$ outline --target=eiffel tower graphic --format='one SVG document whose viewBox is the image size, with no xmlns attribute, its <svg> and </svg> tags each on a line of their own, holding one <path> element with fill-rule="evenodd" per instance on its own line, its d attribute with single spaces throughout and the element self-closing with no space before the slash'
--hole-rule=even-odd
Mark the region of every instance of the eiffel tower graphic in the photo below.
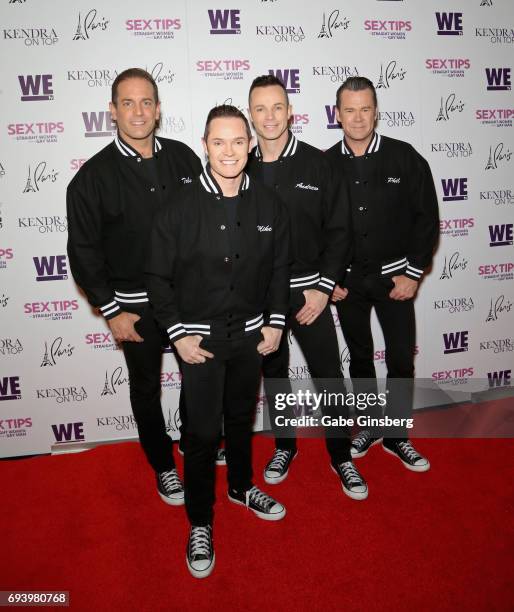
<svg viewBox="0 0 514 612">
<path fill-rule="evenodd" d="M 383 65 L 381 64 L 380 76 L 376 86 L 376 89 L 383 88 L 387 88 L 387 86 L 384 81 L 383 76 Z"/>
<path fill-rule="evenodd" d="M 81 21 L 81 15 L 79 11 L 79 13 L 78 22 L 76 32 L 73 38 L 73 40 L 86 40 L 87 37 L 85 35 L 82 30 Z"/>
<path fill-rule="evenodd" d="M 45 351 L 40 367 L 52 366 L 55 364 L 49 359 L 48 352 L 47 343 L 45 340 Z"/>
<path fill-rule="evenodd" d="M 330 36 L 326 29 L 326 24 L 325 13 L 323 13 L 323 22 L 322 27 L 319 34 L 318 33 L 318 38 L 329 38 Z"/>
<path fill-rule="evenodd" d="M 494 315 L 492 305 L 492 298 L 491 300 L 489 313 L 486 319 L 486 322 L 494 321 L 498 318 Z"/>
<path fill-rule="evenodd" d="M 451 278 L 447 270 L 447 261 L 445 256 L 445 260 L 443 270 L 440 277 L 440 280 L 447 279 Z"/>
<path fill-rule="evenodd" d="M 493 162 L 492 155 L 492 148 L 490 147 L 489 157 L 488 160 L 485 170 L 495 169 L 495 166 Z"/>
<path fill-rule="evenodd" d="M 447 118 L 444 113 L 443 103 L 443 99 L 441 96 L 441 104 L 438 116 L 437 115 L 436 121 L 446 121 L 447 119 Z"/>
<path fill-rule="evenodd" d="M 29 167 L 27 181 L 25 187 L 23 191 L 23 193 L 32 192 L 36 192 L 37 190 L 32 184 L 30 165 Z"/>
<path fill-rule="evenodd" d="M 493 4 L 492 0 L 482 0 L 480 4 L 480 6 L 493 6 Z"/>
<path fill-rule="evenodd" d="M 109 395 L 113 395 L 113 392 L 109 386 L 108 379 L 107 370 L 105 376 L 105 381 L 103 389 L 101 393 L 101 396 Z"/>
</svg>

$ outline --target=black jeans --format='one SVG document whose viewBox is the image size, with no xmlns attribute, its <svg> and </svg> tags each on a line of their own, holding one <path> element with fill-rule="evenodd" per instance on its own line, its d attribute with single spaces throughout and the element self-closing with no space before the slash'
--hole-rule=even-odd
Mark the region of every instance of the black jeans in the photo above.
<svg viewBox="0 0 514 612">
<path fill-rule="evenodd" d="M 333 318 L 329 304 L 312 325 L 300 325 L 295 316 L 305 303 L 305 298 L 301 290 L 292 290 L 291 295 L 291 311 L 286 319 L 286 329 L 282 337 L 278 351 L 265 357 L 263 363 L 264 384 L 270 413 L 271 426 L 275 436 L 276 449 L 296 450 L 296 439 L 294 430 L 287 429 L 287 436 L 279 435 L 285 431 L 275 425 L 275 417 L 278 413 L 274 410 L 277 387 L 269 383 L 266 379 L 282 379 L 281 391 L 288 393 L 292 391 L 289 381 L 289 364 L 290 354 L 288 334 L 289 329 L 296 339 L 304 355 L 312 379 L 328 379 L 341 381 L 339 391 L 344 393 L 344 386 L 337 337 Z M 351 460 L 349 433 L 346 428 L 339 428 L 338 433 L 332 428 L 326 428 L 326 446 L 333 464 Z M 347 410 L 342 407 L 338 409 L 326 405 L 323 412 L 331 416 L 347 416 Z M 294 416 L 293 409 L 289 407 L 279 413 L 290 419 Z M 321 392 L 319 385 L 320 381 L 315 381 L 316 391 Z"/>
<path fill-rule="evenodd" d="M 351 271 L 344 283 L 349 292 L 346 298 L 336 303 L 342 331 L 350 353 L 350 375 L 352 379 L 361 379 L 356 392 L 376 392 L 376 373 L 374 363 L 374 350 L 370 316 L 374 306 L 383 334 L 385 343 L 385 359 L 387 370 L 387 386 L 388 392 L 386 414 L 392 418 L 410 418 L 412 413 L 415 339 L 415 320 L 414 303 L 412 299 L 401 301 L 390 299 L 389 294 L 394 285 L 392 279 L 375 274 L 363 275 Z M 379 406 L 369 406 L 364 413 L 374 418 L 382 416 Z M 407 438 L 407 430 L 399 427 L 394 434 L 395 439 Z M 378 429 L 372 432 L 377 436 L 382 435 Z"/>
<path fill-rule="evenodd" d="M 175 467 L 175 463 L 172 451 L 173 441 L 167 433 L 160 400 L 161 392 L 161 382 L 162 348 L 168 344 L 166 335 L 159 328 L 153 316 L 152 309 L 148 306 L 143 309 L 132 309 L 133 313 L 137 314 L 142 317 L 135 325 L 136 330 L 145 341 L 141 343 L 131 342 L 123 342 L 122 346 L 129 374 L 131 407 L 136 421 L 141 445 L 150 464 L 155 471 L 159 472 L 171 470 Z"/>
<path fill-rule="evenodd" d="M 200 346 L 214 354 L 214 358 L 206 359 L 205 363 L 192 365 L 182 362 L 182 387 L 187 417 L 183 443 L 185 458 L 184 466 L 186 511 L 192 525 L 206 525 L 212 523 L 215 498 L 215 460 L 223 419 L 224 425 L 228 483 L 230 489 L 245 491 L 252 487 L 252 472 L 251 449 L 252 432 L 262 361 L 261 355 L 257 351 L 257 346 L 263 336 L 258 332 L 248 336 L 229 340 L 203 339 Z"/>
</svg>

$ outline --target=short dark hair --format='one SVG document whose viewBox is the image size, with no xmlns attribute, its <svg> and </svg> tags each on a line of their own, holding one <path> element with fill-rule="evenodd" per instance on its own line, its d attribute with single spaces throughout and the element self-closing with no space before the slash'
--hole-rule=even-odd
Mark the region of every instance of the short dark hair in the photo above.
<svg viewBox="0 0 514 612">
<path fill-rule="evenodd" d="M 367 89 L 371 89 L 375 106 L 378 107 L 376 91 L 372 81 L 365 77 L 361 76 L 351 76 L 353 77 L 348 77 L 338 89 L 336 95 L 336 104 L 337 108 L 339 108 L 341 96 L 343 91 L 347 90 L 352 91 L 361 91 Z"/>
<path fill-rule="evenodd" d="M 152 85 L 154 93 L 154 100 L 157 105 L 159 101 L 158 87 L 153 77 L 147 71 L 140 68 L 129 68 L 118 74 L 118 75 L 113 82 L 111 88 L 111 100 L 114 105 L 117 105 L 118 88 L 119 84 L 124 81 L 133 78 L 140 78 L 145 80 Z"/>
<path fill-rule="evenodd" d="M 248 98 L 249 104 L 251 96 L 253 90 L 260 87 L 277 86 L 281 87 L 284 93 L 286 100 L 287 105 L 289 106 L 289 99 L 287 91 L 282 81 L 274 75 L 269 74 L 259 76 L 254 79 L 250 87 Z"/>
<path fill-rule="evenodd" d="M 215 119 L 220 118 L 237 118 L 242 120 L 249 140 L 251 140 L 252 135 L 248 120 L 244 114 L 236 107 L 232 105 L 223 104 L 214 107 L 209 111 L 205 125 L 204 136 L 205 141 L 207 141 L 210 123 Z"/>
</svg>

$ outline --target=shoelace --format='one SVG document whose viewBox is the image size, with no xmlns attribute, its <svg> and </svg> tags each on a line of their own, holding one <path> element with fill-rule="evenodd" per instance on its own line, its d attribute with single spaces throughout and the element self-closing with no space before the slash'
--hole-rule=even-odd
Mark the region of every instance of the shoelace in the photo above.
<svg viewBox="0 0 514 612">
<path fill-rule="evenodd" d="M 412 446 L 408 440 L 404 442 L 398 442 L 398 446 L 403 453 L 407 456 L 409 460 L 414 461 L 422 458 Z"/>
<path fill-rule="evenodd" d="M 254 485 L 250 490 L 246 491 L 246 506 L 248 507 L 251 501 L 255 505 L 264 509 L 268 509 L 272 505 L 277 502 L 275 500 L 260 490 Z"/>
<path fill-rule="evenodd" d="M 209 557 L 211 548 L 210 529 L 209 527 L 195 526 L 197 527 L 192 527 L 190 542 L 190 557 L 204 556 Z"/>
<path fill-rule="evenodd" d="M 284 450 L 280 450 L 276 449 L 274 455 L 267 469 L 270 470 L 277 470 L 282 471 L 287 462 L 289 457 L 290 451 Z"/>
<path fill-rule="evenodd" d="M 354 483 L 359 484 L 363 484 L 362 478 L 352 462 L 346 462 L 340 465 L 342 470 L 344 479 L 350 484 Z"/>
<path fill-rule="evenodd" d="M 363 446 L 364 446 L 371 436 L 370 432 L 367 430 L 363 430 L 357 435 L 353 441 L 354 448 L 355 447 L 359 449 Z"/>
<path fill-rule="evenodd" d="M 173 470 L 160 473 L 160 478 L 164 489 L 170 493 L 177 490 L 182 490 L 183 487 L 177 472 L 175 468 Z"/>
</svg>

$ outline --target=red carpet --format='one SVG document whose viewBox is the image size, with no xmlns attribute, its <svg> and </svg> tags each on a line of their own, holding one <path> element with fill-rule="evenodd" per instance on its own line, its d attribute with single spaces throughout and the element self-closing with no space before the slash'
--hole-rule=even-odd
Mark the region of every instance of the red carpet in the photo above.
<svg viewBox="0 0 514 612">
<path fill-rule="evenodd" d="M 72 610 L 192 610 L 296 611 L 307 610 L 513 610 L 514 604 L 514 457 L 512 440 L 420 440 L 416 445 L 429 455 L 433 469 L 423 474 L 409 472 L 395 459 L 375 446 L 358 464 L 370 487 L 369 500 L 358 502 L 345 497 L 335 475 L 329 470 L 326 452 L 320 440 L 303 440 L 289 478 L 281 485 L 265 488 L 287 506 L 288 516 L 279 523 L 268 523 L 226 500 L 224 468 L 219 468 L 217 513 L 214 532 L 217 562 L 213 576 L 201 581 L 191 578 L 184 563 L 187 526 L 184 509 L 166 506 L 155 493 L 153 476 L 136 443 L 117 444 L 74 455 L 0 462 L 2 474 L 0 589 L 69 590 Z M 256 483 L 262 485 L 262 468 L 272 446 L 271 439 L 255 438 Z"/>
</svg>

